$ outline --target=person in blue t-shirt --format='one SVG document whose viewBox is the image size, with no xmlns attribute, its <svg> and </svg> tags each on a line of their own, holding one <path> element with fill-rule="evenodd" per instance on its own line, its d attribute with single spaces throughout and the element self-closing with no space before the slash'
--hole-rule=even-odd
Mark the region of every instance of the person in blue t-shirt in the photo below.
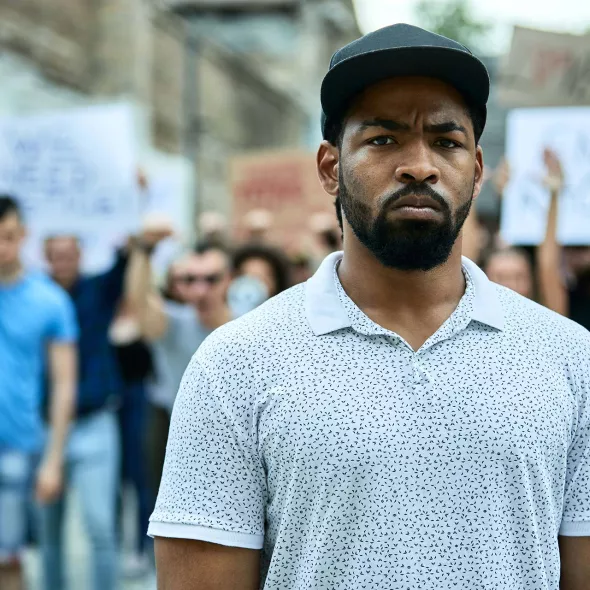
<svg viewBox="0 0 590 590">
<path fill-rule="evenodd" d="M 64 447 L 75 400 L 77 362 L 76 343 L 78 332 L 73 305 L 64 291 L 41 275 L 24 271 L 20 261 L 20 250 L 25 234 L 21 213 L 16 201 L 10 197 L 0 195 L 0 520 L 0 587 L 4 590 L 20 589 L 24 584 L 20 559 L 27 534 L 27 518 L 31 487 L 34 481 L 37 501 L 48 504 L 58 496 L 62 488 Z M 42 387 L 47 368 L 51 398 L 48 433 L 46 438 L 42 416 Z"/>
</svg>

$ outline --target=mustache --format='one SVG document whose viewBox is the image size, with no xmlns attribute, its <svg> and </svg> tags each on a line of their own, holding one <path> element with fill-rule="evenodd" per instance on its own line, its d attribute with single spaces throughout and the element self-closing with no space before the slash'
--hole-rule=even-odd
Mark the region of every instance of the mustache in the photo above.
<svg viewBox="0 0 590 590">
<path fill-rule="evenodd" d="M 428 197 L 437 202 L 445 212 L 451 210 L 446 200 L 427 183 L 410 183 L 388 196 L 383 203 L 382 209 L 386 209 L 395 204 L 400 199 L 411 195 Z"/>
</svg>

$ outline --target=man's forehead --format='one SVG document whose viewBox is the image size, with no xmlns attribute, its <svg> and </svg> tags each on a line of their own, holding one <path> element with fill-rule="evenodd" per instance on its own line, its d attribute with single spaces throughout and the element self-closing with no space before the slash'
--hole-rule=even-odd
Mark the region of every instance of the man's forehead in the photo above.
<svg viewBox="0 0 590 590">
<path fill-rule="evenodd" d="M 454 88 L 445 82 L 432 78 L 410 77 L 388 79 L 378 83 L 366 89 L 354 102 L 349 111 L 349 119 L 355 120 L 365 116 L 380 117 L 415 118 L 416 116 L 432 118 L 441 118 L 450 115 L 468 117 L 467 106 L 461 94 Z"/>
<path fill-rule="evenodd" d="M 208 270 L 212 269 L 216 270 L 222 270 L 228 267 L 228 260 L 226 255 L 221 251 L 215 249 L 211 249 L 201 254 L 195 254 L 190 256 L 187 261 L 188 265 L 192 269 L 199 269 Z"/>
<path fill-rule="evenodd" d="M 19 227 L 22 225 L 21 221 L 17 213 L 10 212 L 3 217 L 0 221 L 0 226 L 6 229 L 11 229 Z"/>
</svg>

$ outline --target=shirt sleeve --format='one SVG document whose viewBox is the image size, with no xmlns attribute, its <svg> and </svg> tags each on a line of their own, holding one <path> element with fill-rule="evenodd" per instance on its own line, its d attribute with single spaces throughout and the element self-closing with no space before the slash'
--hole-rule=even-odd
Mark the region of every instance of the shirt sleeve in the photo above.
<svg viewBox="0 0 590 590">
<path fill-rule="evenodd" d="M 578 418 L 573 440 L 568 453 L 563 517 L 559 534 L 565 536 L 590 536 L 590 338 L 584 338 L 584 345 L 581 351 L 577 369 L 573 375 L 579 375 L 575 384 L 578 396 Z"/>
<path fill-rule="evenodd" d="M 247 402 L 239 405 L 231 403 L 231 396 L 225 396 L 223 374 L 211 380 L 194 356 L 184 376 L 173 411 L 164 471 L 155 510 L 150 520 L 148 535 L 185 538 L 260 550 L 263 543 L 266 496 L 266 477 L 253 435 Z"/>
<path fill-rule="evenodd" d="M 66 293 L 59 292 L 56 298 L 50 314 L 47 330 L 47 340 L 55 342 L 71 343 L 78 340 L 79 332 L 75 309 L 72 302 Z"/>
<path fill-rule="evenodd" d="M 105 273 L 96 277 L 99 284 L 101 294 L 107 306 L 112 307 L 116 306 L 123 295 L 125 274 L 128 262 L 128 255 L 122 250 L 117 252 L 116 259 L 112 267 Z"/>
</svg>

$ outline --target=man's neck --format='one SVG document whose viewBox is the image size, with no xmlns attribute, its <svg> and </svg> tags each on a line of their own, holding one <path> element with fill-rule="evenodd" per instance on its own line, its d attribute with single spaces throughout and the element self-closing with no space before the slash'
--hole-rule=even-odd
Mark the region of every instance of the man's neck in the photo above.
<svg viewBox="0 0 590 590">
<path fill-rule="evenodd" d="M 22 277 L 23 273 L 23 269 L 22 265 L 20 261 L 16 261 L 16 262 L 0 269 L 0 284 L 8 285 L 16 282 Z"/>
<path fill-rule="evenodd" d="M 462 273 L 461 258 L 461 239 L 458 239 L 448 260 L 443 264 L 429 271 L 405 271 L 385 267 L 354 237 L 345 241 L 344 254 L 338 273 L 341 283 L 348 296 L 368 317 L 378 324 L 401 335 L 417 350 L 448 318 L 456 308 L 465 291 L 465 281 Z"/>
<path fill-rule="evenodd" d="M 51 279 L 66 291 L 70 291 L 78 279 L 78 276 L 72 278 L 66 279 L 58 279 L 52 275 Z"/>
<path fill-rule="evenodd" d="M 230 309 L 225 303 L 224 305 L 205 311 L 207 312 L 199 311 L 198 312 L 199 319 L 202 325 L 211 330 L 215 330 L 231 320 L 232 319 Z"/>
</svg>

